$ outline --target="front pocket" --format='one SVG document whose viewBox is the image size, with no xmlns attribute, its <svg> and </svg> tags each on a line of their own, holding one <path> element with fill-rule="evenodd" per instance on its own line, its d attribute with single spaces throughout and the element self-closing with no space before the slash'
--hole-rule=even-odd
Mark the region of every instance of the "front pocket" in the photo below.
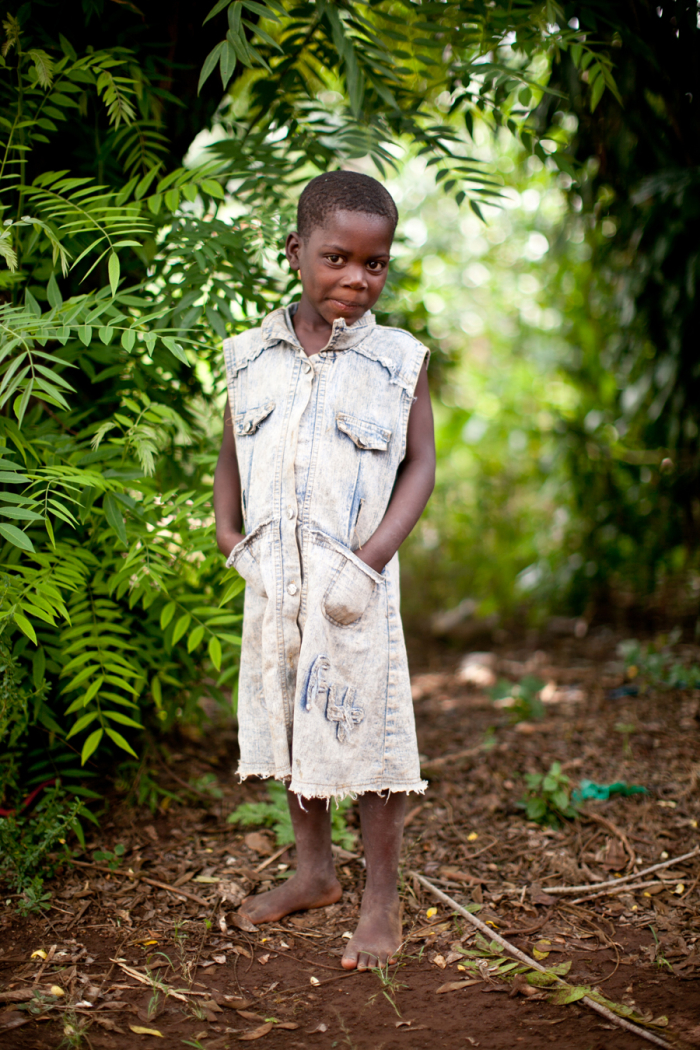
<svg viewBox="0 0 700 1050">
<path fill-rule="evenodd" d="M 364 420 L 346 413 L 338 413 L 336 417 L 337 429 L 350 438 L 357 447 L 363 450 L 387 451 L 392 434 L 392 431 L 382 427 L 376 423 Z"/>
<path fill-rule="evenodd" d="M 266 533 L 270 522 L 264 522 L 249 534 L 237 545 L 232 550 L 226 562 L 227 568 L 234 568 L 252 590 L 263 597 L 267 597 L 267 590 L 264 582 L 261 564 L 264 553 L 266 541 Z"/>
<path fill-rule="evenodd" d="M 325 593 L 322 605 L 324 615 L 334 624 L 345 627 L 351 626 L 359 622 L 364 614 L 373 596 L 377 584 L 371 576 L 352 561 L 344 558 Z"/>
<path fill-rule="evenodd" d="M 248 436 L 254 434 L 258 429 L 260 425 L 270 414 L 275 409 L 275 402 L 267 402 L 269 403 L 249 409 L 236 415 L 234 419 L 234 431 L 237 436 Z"/>
</svg>

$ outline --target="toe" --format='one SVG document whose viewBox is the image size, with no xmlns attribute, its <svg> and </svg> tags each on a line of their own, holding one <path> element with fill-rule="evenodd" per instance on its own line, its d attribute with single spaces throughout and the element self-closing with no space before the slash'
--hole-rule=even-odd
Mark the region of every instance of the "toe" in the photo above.
<svg viewBox="0 0 700 1050">
<path fill-rule="evenodd" d="M 358 966 L 357 955 L 355 952 L 348 949 L 341 960 L 341 966 L 346 970 L 353 970 Z"/>
</svg>

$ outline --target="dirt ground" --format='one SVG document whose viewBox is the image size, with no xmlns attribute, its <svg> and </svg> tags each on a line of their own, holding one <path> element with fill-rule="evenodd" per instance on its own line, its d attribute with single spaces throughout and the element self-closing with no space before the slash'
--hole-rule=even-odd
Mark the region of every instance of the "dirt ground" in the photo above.
<svg viewBox="0 0 700 1050">
<path fill-rule="evenodd" d="M 269 832 L 231 827 L 225 818 L 237 804 L 266 798 L 262 783 L 236 784 L 236 727 L 221 723 L 200 739 L 174 741 L 166 783 L 190 801 L 152 814 L 115 801 L 99 835 L 49 885 L 54 901 L 46 916 L 18 917 L 10 897 L 0 913 L 0 1044 L 8 1050 L 77 1047 L 111 1050 L 164 1045 L 222 1050 L 250 1040 L 264 1047 L 381 1050 L 480 1046 L 489 1050 L 555 1044 L 574 1050 L 624 1050 L 649 1045 L 637 1035 L 619 1029 L 578 1002 L 555 1005 L 550 990 L 537 988 L 508 972 L 503 952 L 479 939 L 467 920 L 436 901 L 412 873 L 418 872 L 513 943 L 548 966 L 570 962 L 568 983 L 598 989 L 609 1000 L 634 1011 L 636 1022 L 672 1047 L 700 1047 L 700 854 L 617 888 L 597 890 L 597 884 L 678 857 L 700 846 L 700 692 L 665 690 L 618 696 L 625 679 L 612 631 L 603 627 L 583 639 L 543 637 L 528 645 L 504 642 L 466 672 L 459 667 L 465 652 L 413 645 L 412 667 L 420 750 L 430 786 L 424 798 L 410 799 L 402 867 L 405 943 L 398 968 L 347 975 L 339 967 L 345 939 L 357 919 L 364 875 L 360 837 L 353 852 L 337 854 L 344 898 L 334 906 L 248 931 L 236 925 L 236 904 L 294 868 L 294 848 L 280 852 Z M 546 772 L 556 759 L 571 779 L 644 785 L 649 794 L 585 802 L 580 817 L 556 831 L 528 821 L 521 807 L 525 773 Z M 546 683 L 543 719 L 515 722 L 507 706 L 495 707 L 485 688 L 494 675 L 516 682 L 531 673 Z M 182 786 L 214 773 L 223 798 L 196 797 Z M 119 844 L 126 848 L 115 871 L 93 855 Z M 585 890 L 555 896 L 547 890 L 584 885 Z M 698 661 L 699 652 L 678 646 L 681 658 Z"/>
</svg>

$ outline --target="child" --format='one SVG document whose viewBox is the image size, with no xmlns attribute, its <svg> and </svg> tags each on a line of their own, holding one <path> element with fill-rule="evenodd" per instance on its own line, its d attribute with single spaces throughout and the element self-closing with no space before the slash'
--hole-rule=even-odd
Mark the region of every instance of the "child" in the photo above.
<svg viewBox="0 0 700 1050">
<path fill-rule="evenodd" d="M 274 890 L 247 899 L 240 910 L 253 923 L 276 921 L 290 912 L 330 905 L 342 896 L 331 853 L 329 799 L 358 795 L 367 872 L 359 924 L 341 962 L 346 969 L 385 965 L 402 944 L 397 875 L 407 791 L 423 792 L 399 602 L 398 548 L 417 522 L 434 486 L 435 453 L 425 347 L 403 330 L 377 326 L 371 311 L 384 288 L 398 213 L 392 197 L 377 180 L 356 172 L 336 171 L 318 176 L 305 187 L 298 205 L 298 230 L 289 234 L 285 250 L 291 269 L 299 272 L 303 291 L 299 302 L 271 312 L 258 327 L 224 342 L 228 389 L 223 441 L 215 475 L 214 492 L 218 547 L 246 581 L 238 709 L 241 776 L 273 777 L 286 781 L 297 850 L 297 874 Z"/>
</svg>

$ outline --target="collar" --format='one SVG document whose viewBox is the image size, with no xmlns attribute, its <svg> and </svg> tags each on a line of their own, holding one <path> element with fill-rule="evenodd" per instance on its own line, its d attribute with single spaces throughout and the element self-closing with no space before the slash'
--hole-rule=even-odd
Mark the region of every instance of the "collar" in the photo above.
<svg viewBox="0 0 700 1050">
<path fill-rule="evenodd" d="M 334 320 L 328 343 L 322 352 L 333 350 L 343 350 L 356 346 L 366 338 L 376 323 L 375 316 L 368 310 L 364 315 L 351 325 L 347 325 L 344 317 Z M 294 330 L 292 318 L 298 306 L 296 302 L 286 307 L 281 307 L 273 311 L 264 318 L 261 327 L 262 334 L 265 345 L 270 345 L 276 342 L 284 342 L 296 349 L 302 349 Z"/>
</svg>

